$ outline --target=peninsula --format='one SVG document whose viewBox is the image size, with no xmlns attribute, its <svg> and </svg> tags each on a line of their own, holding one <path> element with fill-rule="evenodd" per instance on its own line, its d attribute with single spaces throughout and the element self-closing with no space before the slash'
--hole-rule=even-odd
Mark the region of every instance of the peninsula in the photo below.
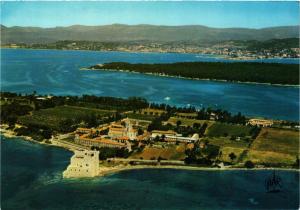
<svg viewBox="0 0 300 210">
<path fill-rule="evenodd" d="M 296 64 L 287 64 L 265 63 L 238 62 L 234 63 L 210 62 L 185 62 L 175 63 L 153 64 L 135 64 L 123 62 L 113 62 L 111 63 L 98 64 L 87 68 L 91 70 L 102 70 L 123 71 L 136 72 L 148 74 L 152 74 L 162 76 L 171 76 L 183 78 L 201 79 L 220 80 L 240 82 L 267 83 L 271 84 L 292 85 L 299 85 L 299 66 Z"/>
</svg>

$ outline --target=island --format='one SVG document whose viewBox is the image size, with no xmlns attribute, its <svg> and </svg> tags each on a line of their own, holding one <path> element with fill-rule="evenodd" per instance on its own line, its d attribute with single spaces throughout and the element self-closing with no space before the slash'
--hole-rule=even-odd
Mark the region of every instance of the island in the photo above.
<svg viewBox="0 0 300 210">
<path fill-rule="evenodd" d="M 96 64 L 86 69 L 93 70 L 125 71 L 136 72 L 161 76 L 167 76 L 192 79 L 199 79 L 241 82 L 262 83 L 282 85 L 299 85 L 299 68 L 298 64 L 285 64 L 271 63 L 237 62 L 232 63 L 216 62 L 188 62 L 168 63 L 148 64 L 120 62 L 110 62 L 112 63 Z"/>
<path fill-rule="evenodd" d="M 299 164 L 298 142 L 300 123 L 283 120 L 266 119 L 258 117 L 249 117 L 239 113 L 231 113 L 225 110 L 209 108 L 179 107 L 162 104 L 150 103 L 146 99 L 137 97 L 125 98 L 103 97 L 91 95 L 71 96 L 39 95 L 35 92 L 30 94 L 20 94 L 8 92 L 1 92 L 1 134 L 9 137 L 20 136 L 27 140 L 43 144 L 47 146 L 56 146 L 68 149 L 74 152 L 69 165 L 63 173 L 64 178 L 77 177 L 91 177 L 104 175 L 118 171 L 143 168 L 173 168 L 195 170 L 250 169 L 254 168 L 258 169 L 277 168 L 298 170 Z"/>
</svg>

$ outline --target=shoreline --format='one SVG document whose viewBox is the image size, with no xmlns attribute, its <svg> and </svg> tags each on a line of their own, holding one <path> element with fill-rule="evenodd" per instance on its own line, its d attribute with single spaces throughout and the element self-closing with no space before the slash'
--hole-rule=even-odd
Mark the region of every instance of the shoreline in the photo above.
<svg viewBox="0 0 300 210">
<path fill-rule="evenodd" d="M 203 171 L 233 171 L 264 170 L 295 171 L 300 172 L 300 169 L 296 168 L 292 168 L 264 167 L 260 167 L 250 168 L 229 166 L 223 168 L 213 167 L 208 167 L 185 165 L 141 165 L 143 164 L 138 165 L 120 164 L 113 166 L 104 166 L 100 164 L 99 173 L 95 177 L 103 177 L 124 171 L 132 170 L 151 169 L 169 169 L 180 170 Z M 8 124 L 1 124 L 0 130 L 0 134 L 9 139 L 12 138 L 17 138 L 34 143 L 40 144 L 44 146 L 52 146 L 56 147 L 70 151 L 74 153 L 74 149 L 65 145 L 50 144 L 43 141 L 37 141 L 28 136 L 17 136 L 14 131 L 8 129 Z M 84 178 L 86 177 L 81 177 Z"/>
<path fill-rule="evenodd" d="M 105 69 L 99 69 L 89 68 L 84 67 L 79 69 L 79 70 L 84 71 L 98 71 L 117 72 L 121 72 L 139 74 L 154 76 L 161 77 L 171 78 L 188 80 L 201 81 L 219 82 L 226 83 L 242 84 L 253 85 L 265 85 L 277 87 L 287 87 L 300 88 L 300 84 L 296 85 L 290 84 L 280 84 L 264 83 L 245 81 L 246 82 L 240 81 L 232 81 L 217 79 L 212 79 L 206 78 L 208 79 L 193 78 L 189 77 L 175 76 L 166 74 L 150 73 L 145 73 L 134 71 L 129 70 L 125 70 Z"/>
<path fill-rule="evenodd" d="M 146 53 L 144 54 L 151 53 L 158 53 L 163 54 L 167 53 L 174 54 L 190 54 L 198 56 L 201 55 L 205 57 L 218 59 L 222 59 L 230 61 L 235 61 L 239 62 L 240 61 L 244 61 L 261 62 L 261 59 L 271 60 L 276 59 L 295 59 L 299 60 L 300 58 L 290 57 L 285 58 L 281 57 L 260 58 L 244 57 L 231 57 L 227 55 L 219 54 L 207 54 L 200 52 L 186 52 L 166 51 L 141 51 L 121 50 L 96 50 L 76 49 L 63 49 L 51 48 L 47 49 L 43 48 L 39 48 L 21 47 L 14 48 L 5 46 L 6 47 L 0 47 L 0 49 L 16 49 L 35 50 L 49 50 L 68 51 L 74 51 L 93 52 L 112 52 L 131 53 Z"/>
<path fill-rule="evenodd" d="M 131 166 L 118 165 L 120 166 L 109 167 L 105 166 L 104 168 L 100 166 L 99 173 L 96 177 L 103 177 L 114 174 L 124 171 L 136 170 L 149 169 L 168 169 L 179 170 L 200 171 L 258 171 L 265 170 L 272 171 L 270 170 L 285 171 L 291 171 L 300 172 L 300 169 L 292 168 L 241 168 L 229 167 L 223 168 L 211 167 L 207 167 L 187 166 L 189 165 L 184 166 L 164 165 L 151 166 L 149 165 L 138 165 L 134 166 L 130 165 Z"/>
<path fill-rule="evenodd" d="M 52 142 L 50 143 L 46 143 L 45 141 L 46 139 L 42 140 L 44 141 L 38 141 L 31 138 L 33 137 L 27 136 L 17 136 L 15 132 L 9 129 L 7 124 L 1 124 L 0 127 L 0 136 L 3 136 L 8 139 L 16 138 L 20 138 L 22 140 L 46 146 L 52 146 L 64 149 L 69 151 L 74 152 L 74 150 L 70 147 L 59 145 L 53 144 Z"/>
</svg>

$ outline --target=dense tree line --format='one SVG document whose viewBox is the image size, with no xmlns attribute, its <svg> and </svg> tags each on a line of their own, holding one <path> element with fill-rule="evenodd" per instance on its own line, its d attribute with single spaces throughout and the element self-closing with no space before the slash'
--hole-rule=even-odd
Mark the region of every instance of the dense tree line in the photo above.
<svg viewBox="0 0 300 210">
<path fill-rule="evenodd" d="M 144 73 L 151 73 L 163 75 L 177 76 L 190 78 L 223 80 L 232 81 L 253 82 L 277 84 L 286 84 L 299 85 L 299 80 L 298 65 L 296 64 L 261 63 L 249 62 L 224 63 L 220 62 L 185 62 L 161 64 L 132 64 L 124 62 L 113 62 L 111 63 L 107 63 L 102 66 L 98 65 L 90 67 L 94 69 L 125 70 Z"/>
<path fill-rule="evenodd" d="M 17 121 L 18 116 L 29 114 L 29 112 L 33 110 L 33 109 L 31 106 L 25 105 L 20 104 L 16 102 L 12 102 L 11 104 L 7 104 L 1 105 L 1 119 L 0 117 L 1 123 L 7 123 L 10 125 L 8 126 L 13 126 Z"/>
<path fill-rule="evenodd" d="M 18 99 L 25 99 L 33 103 L 36 110 L 50 108 L 57 106 L 66 105 L 81 106 L 86 107 L 106 109 L 111 110 L 109 109 L 120 110 L 129 110 L 140 109 L 148 107 L 149 105 L 146 99 L 138 97 L 120 98 L 115 97 L 97 96 L 92 95 L 72 96 L 47 96 L 39 95 L 34 91 L 33 93 L 29 94 L 22 95 L 14 93 L 6 92 L 1 92 L 1 98 L 12 98 L 13 100 Z M 44 100 L 39 99 L 44 96 Z"/>
</svg>

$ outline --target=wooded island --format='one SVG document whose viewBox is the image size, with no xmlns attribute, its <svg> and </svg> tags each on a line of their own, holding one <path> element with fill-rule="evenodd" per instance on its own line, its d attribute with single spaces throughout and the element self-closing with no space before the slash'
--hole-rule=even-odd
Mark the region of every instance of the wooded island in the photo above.
<svg viewBox="0 0 300 210">
<path fill-rule="evenodd" d="M 288 85 L 299 85 L 299 69 L 297 64 L 262 63 L 246 62 L 227 63 L 215 62 L 182 62 L 176 63 L 154 64 L 134 64 L 123 62 L 110 62 L 112 63 L 98 64 L 88 68 L 92 70 L 111 70 L 137 72 L 149 74 L 157 74 L 161 76 L 172 76 L 197 79 L 202 79 L 221 80 L 241 82 L 249 82 L 264 83 Z"/>
</svg>

